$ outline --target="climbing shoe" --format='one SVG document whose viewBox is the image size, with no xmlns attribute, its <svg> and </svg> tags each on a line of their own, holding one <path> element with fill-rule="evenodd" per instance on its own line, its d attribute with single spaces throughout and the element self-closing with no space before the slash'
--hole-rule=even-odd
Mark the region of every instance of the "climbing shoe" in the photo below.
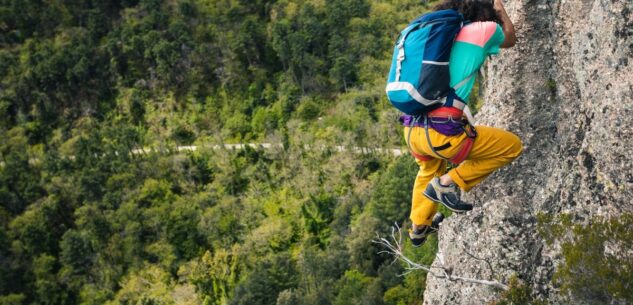
<svg viewBox="0 0 633 305">
<path fill-rule="evenodd" d="M 435 202 L 440 203 L 447 207 L 449 209 L 455 212 L 463 212 L 472 210 L 473 206 L 460 200 L 458 196 L 455 184 L 452 184 L 448 186 L 441 185 L 438 177 L 434 177 L 429 183 L 424 191 L 424 195 Z"/>
<path fill-rule="evenodd" d="M 432 222 L 430 226 L 426 226 L 420 227 L 415 230 L 409 229 L 409 236 L 411 240 L 414 247 L 418 247 L 422 245 L 426 240 L 427 236 L 438 231 L 440 223 L 444 220 L 444 215 L 439 212 L 434 215 Z"/>
</svg>

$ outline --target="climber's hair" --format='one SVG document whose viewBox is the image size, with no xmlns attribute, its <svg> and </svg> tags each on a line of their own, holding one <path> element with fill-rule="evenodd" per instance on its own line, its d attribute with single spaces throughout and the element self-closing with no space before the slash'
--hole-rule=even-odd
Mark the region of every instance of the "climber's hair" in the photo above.
<svg viewBox="0 0 633 305">
<path fill-rule="evenodd" d="M 493 21 L 501 25 L 503 25 L 502 21 L 496 10 L 494 9 L 493 0 L 444 0 L 433 8 L 436 10 L 455 9 L 464 16 L 464 19 L 474 22 L 479 21 Z"/>
</svg>

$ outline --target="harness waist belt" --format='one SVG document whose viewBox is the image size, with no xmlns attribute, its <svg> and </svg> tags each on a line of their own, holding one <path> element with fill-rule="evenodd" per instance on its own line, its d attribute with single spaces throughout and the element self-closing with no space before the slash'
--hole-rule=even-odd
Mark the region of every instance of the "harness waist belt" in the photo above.
<svg viewBox="0 0 633 305">
<path fill-rule="evenodd" d="M 431 111 L 428 113 L 428 117 L 431 118 L 451 118 L 454 120 L 461 120 L 461 119 L 463 115 L 463 111 L 457 108 L 444 106 Z"/>
<path fill-rule="evenodd" d="M 420 117 L 416 117 L 407 115 L 401 116 L 400 119 L 404 126 L 415 127 L 429 127 L 446 136 L 453 136 L 463 133 L 464 127 L 468 122 L 463 116 L 463 111 L 454 107 L 449 107 L 445 106 L 431 111 L 424 115 L 426 119 L 420 121 Z"/>
<path fill-rule="evenodd" d="M 407 139 L 407 144 L 408 144 L 410 153 L 417 159 L 421 161 L 428 161 L 437 158 L 439 158 L 447 160 L 454 164 L 459 164 L 467 158 L 473 146 L 474 140 L 477 135 L 475 128 L 471 125 L 467 123 L 461 125 L 462 131 L 466 133 L 467 137 L 462 143 L 458 152 L 454 156 L 449 158 L 442 155 L 438 151 L 449 147 L 442 146 L 436 147 L 432 146 L 428 130 L 429 126 L 433 124 L 434 120 L 430 117 L 425 115 L 423 123 L 416 119 L 409 123 L 409 127 L 420 126 L 424 126 L 428 144 L 430 148 L 435 156 L 430 156 L 417 153 L 412 150 L 410 143 L 410 136 L 412 128 L 409 131 L 409 135 Z M 456 123 L 451 117 L 448 117 L 449 122 Z"/>
</svg>

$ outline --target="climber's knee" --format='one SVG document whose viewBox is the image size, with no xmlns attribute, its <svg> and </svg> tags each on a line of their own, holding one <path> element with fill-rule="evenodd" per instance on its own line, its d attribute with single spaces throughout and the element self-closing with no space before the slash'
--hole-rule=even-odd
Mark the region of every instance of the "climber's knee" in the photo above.
<svg viewBox="0 0 633 305">
<path fill-rule="evenodd" d="M 511 145 L 509 145 L 510 148 L 508 152 L 508 157 L 512 159 L 513 160 L 520 156 L 523 150 L 523 146 L 522 142 L 518 136 L 513 133 L 510 133 L 510 139 Z"/>
</svg>

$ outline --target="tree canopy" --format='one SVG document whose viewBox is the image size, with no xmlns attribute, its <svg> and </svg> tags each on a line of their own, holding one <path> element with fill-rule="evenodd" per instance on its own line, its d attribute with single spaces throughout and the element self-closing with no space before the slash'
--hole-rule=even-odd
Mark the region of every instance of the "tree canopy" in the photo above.
<svg viewBox="0 0 633 305">
<path fill-rule="evenodd" d="M 0 0 L 0 12 L 0 170 L 0 304 L 421 304 L 423 275 L 398 277 L 402 267 L 381 256 L 369 240 L 395 222 L 405 222 L 416 165 L 410 157 L 395 157 L 378 152 L 339 153 L 335 147 L 397 147 L 403 144 L 395 113 L 384 98 L 383 90 L 392 44 L 402 26 L 428 8 L 428 4 L 406 0 L 256 0 L 178 0 L 68 1 Z M 244 142 L 281 143 L 278 148 L 214 149 L 213 145 Z M 198 145 L 197 151 L 178 152 L 177 145 Z M 434 252 L 433 242 L 422 253 Z"/>
</svg>

